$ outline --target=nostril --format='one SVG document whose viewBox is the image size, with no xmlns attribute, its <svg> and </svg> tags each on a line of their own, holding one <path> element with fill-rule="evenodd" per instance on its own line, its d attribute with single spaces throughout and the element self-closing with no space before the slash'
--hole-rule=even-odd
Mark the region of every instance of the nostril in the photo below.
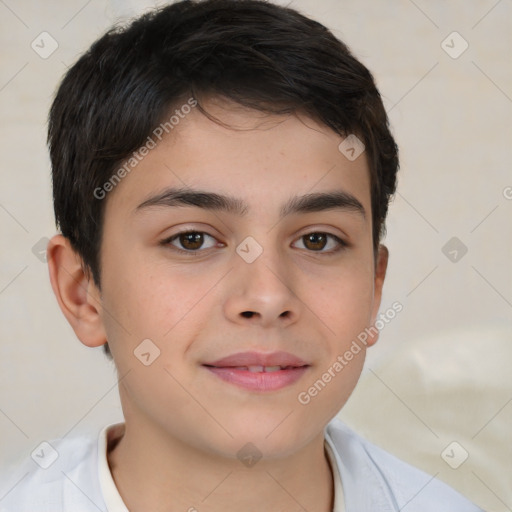
<svg viewBox="0 0 512 512">
<path fill-rule="evenodd" d="M 247 318 L 251 318 L 254 314 L 255 313 L 250 311 L 246 311 L 242 313 L 242 317 L 243 316 Z"/>
</svg>

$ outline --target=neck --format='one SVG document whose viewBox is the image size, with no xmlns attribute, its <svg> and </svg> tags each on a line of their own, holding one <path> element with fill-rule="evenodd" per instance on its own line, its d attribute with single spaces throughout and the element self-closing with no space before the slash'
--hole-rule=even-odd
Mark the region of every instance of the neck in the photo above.
<svg viewBox="0 0 512 512">
<path fill-rule="evenodd" d="M 334 488 L 332 473 L 324 446 L 323 432 L 302 448 L 287 458 L 271 459 L 262 458 L 253 465 L 246 466 L 237 459 L 227 459 L 180 442 L 151 424 L 133 421 L 127 421 L 123 435 L 108 454 L 108 460 L 114 480 L 121 496 L 130 512 L 182 512 L 186 511 L 231 512 L 256 509 L 271 512 L 290 512 L 302 509 L 323 512 L 332 512 Z"/>
</svg>

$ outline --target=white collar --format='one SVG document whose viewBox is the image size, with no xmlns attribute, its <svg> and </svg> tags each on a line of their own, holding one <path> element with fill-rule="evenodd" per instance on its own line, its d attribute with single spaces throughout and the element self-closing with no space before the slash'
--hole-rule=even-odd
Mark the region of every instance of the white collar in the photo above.
<svg viewBox="0 0 512 512">
<path fill-rule="evenodd" d="M 100 432 L 98 440 L 98 473 L 102 495 L 108 512 L 129 512 L 129 511 L 122 499 L 116 486 L 108 464 L 107 453 L 108 445 L 115 439 L 122 435 L 124 431 L 124 423 L 118 423 L 105 426 Z"/>
</svg>

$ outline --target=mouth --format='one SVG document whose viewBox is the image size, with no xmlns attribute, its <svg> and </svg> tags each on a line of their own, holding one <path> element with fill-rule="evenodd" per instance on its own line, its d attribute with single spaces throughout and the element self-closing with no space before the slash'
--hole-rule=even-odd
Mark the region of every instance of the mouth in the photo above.
<svg viewBox="0 0 512 512">
<path fill-rule="evenodd" d="M 271 371 L 276 371 L 290 367 L 300 367 L 308 365 L 306 361 L 291 353 L 282 351 L 268 353 L 256 351 L 246 351 L 244 352 L 238 352 L 214 361 L 210 361 L 203 363 L 207 366 L 215 367 L 248 368 L 253 368 L 255 372 L 262 372 L 261 367 L 268 369 Z"/>
<path fill-rule="evenodd" d="M 265 392 L 276 391 L 296 383 L 307 371 L 310 365 L 294 366 L 287 365 L 285 366 L 278 365 L 268 366 L 259 365 L 237 366 L 218 366 L 206 364 L 202 366 L 204 367 L 221 380 L 230 384 L 252 391 Z"/>
<path fill-rule="evenodd" d="M 291 370 L 305 367 L 310 365 L 294 366 L 289 366 L 291 365 L 283 366 L 278 365 L 270 366 L 255 365 L 245 366 L 218 366 L 205 364 L 204 366 L 210 368 L 239 370 L 240 371 L 247 371 L 251 373 L 272 373 L 277 372 L 283 370 Z"/>
</svg>

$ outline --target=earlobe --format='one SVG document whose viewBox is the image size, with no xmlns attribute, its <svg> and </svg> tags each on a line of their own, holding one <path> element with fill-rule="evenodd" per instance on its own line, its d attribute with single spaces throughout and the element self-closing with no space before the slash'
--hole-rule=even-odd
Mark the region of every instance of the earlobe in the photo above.
<svg viewBox="0 0 512 512">
<path fill-rule="evenodd" d="M 68 239 L 61 235 L 56 235 L 50 240 L 47 250 L 47 258 L 51 285 L 61 310 L 82 343 L 90 347 L 102 346 L 106 342 L 106 336 L 101 316 L 101 302 L 99 290 L 91 278 L 84 273 L 81 258 L 74 251 Z"/>
<path fill-rule="evenodd" d="M 372 313 L 372 323 L 370 331 L 371 333 L 367 340 L 367 346 L 372 346 L 378 341 L 379 333 L 374 326 L 380 306 L 382 297 L 382 293 L 389 257 L 389 252 L 386 246 L 380 244 L 378 249 L 377 258 L 375 264 L 374 287 L 374 299 Z"/>
</svg>

